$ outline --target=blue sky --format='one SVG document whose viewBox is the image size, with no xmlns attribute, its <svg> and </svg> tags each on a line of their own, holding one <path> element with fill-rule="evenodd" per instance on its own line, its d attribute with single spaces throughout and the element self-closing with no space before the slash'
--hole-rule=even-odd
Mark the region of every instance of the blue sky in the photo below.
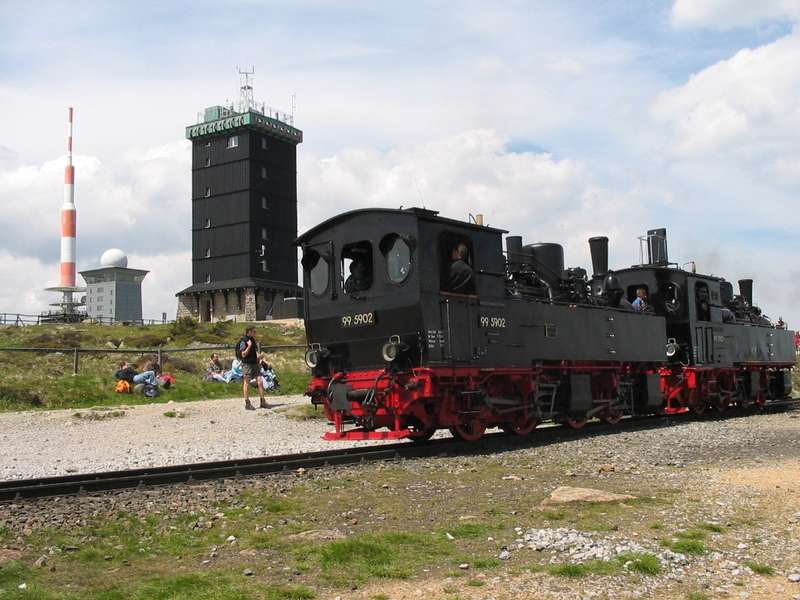
<svg viewBox="0 0 800 600">
<path fill-rule="evenodd" d="M 79 268 L 94 265 L 103 249 L 117 245 L 131 254 L 131 266 L 153 269 L 145 284 L 145 314 L 174 313 L 174 292 L 189 283 L 189 157 L 182 131 L 205 106 L 236 98 L 236 65 L 256 65 L 255 97 L 286 110 L 297 93 L 297 125 L 305 131 L 298 172 L 301 227 L 308 227 L 340 210 L 369 205 L 416 204 L 418 186 L 426 204 L 456 218 L 483 211 L 492 222 L 531 239 L 565 243 L 568 263 L 588 265 L 587 236 L 605 232 L 612 236 L 612 261 L 629 265 L 638 255 L 636 236 L 649 227 L 667 225 L 674 258 L 699 261 L 700 269 L 729 277 L 756 277 L 756 296 L 768 312 L 800 323 L 792 298 L 800 291 L 797 197 L 800 190 L 800 158 L 794 133 L 800 125 L 800 41 L 796 26 L 800 12 L 791 0 L 718 0 L 632 1 L 612 2 L 407 2 L 402 4 L 365 2 L 50 2 L 0 6 L 0 196 L 8 216 L 0 225 L 0 276 L 11 283 L 0 295 L 0 311 L 42 307 L 49 297 L 39 290 L 55 281 L 66 106 L 76 106 L 77 199 L 79 214 Z"/>
</svg>

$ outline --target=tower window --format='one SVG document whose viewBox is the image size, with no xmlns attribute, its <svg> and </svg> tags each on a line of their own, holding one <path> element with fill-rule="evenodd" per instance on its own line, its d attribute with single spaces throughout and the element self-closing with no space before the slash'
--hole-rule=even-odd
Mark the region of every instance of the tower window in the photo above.
<svg viewBox="0 0 800 600">
<path fill-rule="evenodd" d="M 264 260 L 260 261 L 262 271 L 264 272 L 268 272 L 269 271 L 268 267 L 267 260 Z"/>
<path fill-rule="evenodd" d="M 262 196 L 261 199 L 261 205 L 262 209 L 266 210 L 268 208 L 266 196 Z"/>
<path fill-rule="evenodd" d="M 263 240 L 267 240 L 268 238 L 267 228 L 266 227 L 262 227 L 261 230 L 261 237 Z"/>
<path fill-rule="evenodd" d="M 210 166 L 211 162 L 211 161 L 210 157 L 206 157 L 205 160 L 205 166 L 208 167 Z"/>
<path fill-rule="evenodd" d="M 209 248 L 207 248 L 205 252 L 205 256 L 206 258 L 210 258 L 211 256 L 211 249 Z"/>
<path fill-rule="evenodd" d="M 205 222 L 205 228 L 207 229 L 211 227 L 211 222 L 210 218 L 207 218 Z"/>
<path fill-rule="evenodd" d="M 205 281 L 206 283 L 210 283 L 211 281 L 211 276 L 210 274 L 206 274 Z"/>
<path fill-rule="evenodd" d="M 262 166 L 261 169 L 261 178 L 263 179 L 267 179 L 267 171 L 266 167 Z"/>
<path fill-rule="evenodd" d="M 261 140 L 261 147 L 263 150 L 267 150 L 268 148 L 268 146 L 267 141 L 265 137 L 262 137 Z"/>
<path fill-rule="evenodd" d="M 205 192 L 205 197 L 210 197 L 211 195 L 211 187 L 206 187 Z"/>
<path fill-rule="evenodd" d="M 229 149 L 238 147 L 238 136 L 230 136 L 228 139 L 227 148 Z"/>
</svg>

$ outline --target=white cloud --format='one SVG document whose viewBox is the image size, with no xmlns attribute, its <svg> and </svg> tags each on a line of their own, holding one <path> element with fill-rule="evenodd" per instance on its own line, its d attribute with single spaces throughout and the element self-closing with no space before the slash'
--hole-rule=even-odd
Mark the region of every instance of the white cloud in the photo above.
<svg viewBox="0 0 800 600">
<path fill-rule="evenodd" d="M 515 152 L 508 150 L 509 140 L 494 130 L 481 129 L 468 131 L 422 144 L 408 145 L 385 151 L 358 149 L 345 150 L 327 158 L 305 157 L 299 168 L 300 231 L 340 212 L 366 206 L 391 207 L 424 205 L 452 218 L 467 220 L 469 214 L 482 213 L 489 224 L 523 236 L 526 242 L 555 241 L 565 245 L 567 262 L 572 266 L 589 266 L 587 239 L 592 235 L 607 234 L 612 237 L 612 257 L 627 265 L 634 254 L 633 246 L 636 235 L 646 226 L 646 203 L 639 201 L 644 195 L 642 190 L 616 194 L 591 180 L 581 162 L 570 159 L 557 159 L 547 153 Z"/>
<path fill-rule="evenodd" d="M 726 29 L 753 25 L 769 21 L 782 20 L 795 21 L 800 19 L 800 4 L 795 0 L 675 0 L 671 13 L 672 22 L 677 26 L 692 27 L 706 27 L 716 29 Z"/>
<path fill-rule="evenodd" d="M 687 159 L 722 158 L 739 167 L 748 166 L 760 171 L 761 176 L 771 180 L 778 175 L 786 184 L 797 184 L 798 178 L 791 168 L 800 158 L 796 133 L 800 128 L 800 29 L 765 46 L 741 50 L 732 57 L 712 65 L 692 76 L 686 84 L 667 90 L 659 95 L 652 108 L 653 117 L 667 125 L 669 149 L 674 156 Z"/>
</svg>

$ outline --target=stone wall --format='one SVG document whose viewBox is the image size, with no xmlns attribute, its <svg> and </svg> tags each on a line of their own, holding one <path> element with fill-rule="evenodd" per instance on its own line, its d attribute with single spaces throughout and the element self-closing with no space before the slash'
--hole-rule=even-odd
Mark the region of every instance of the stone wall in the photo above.
<svg viewBox="0 0 800 600">
<path fill-rule="evenodd" d="M 197 299 L 194 295 L 187 295 L 178 296 L 178 305 L 176 318 L 179 319 L 186 317 L 191 317 L 197 319 L 199 315 L 199 311 Z"/>
</svg>

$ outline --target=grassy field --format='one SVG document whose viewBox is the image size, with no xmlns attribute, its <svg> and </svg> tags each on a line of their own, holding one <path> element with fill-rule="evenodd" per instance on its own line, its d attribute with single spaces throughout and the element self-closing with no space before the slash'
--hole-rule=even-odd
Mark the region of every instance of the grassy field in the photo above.
<svg viewBox="0 0 800 600">
<path fill-rule="evenodd" d="M 127 354 L 80 354 L 79 375 L 73 375 L 73 355 L 69 348 L 175 348 L 198 347 L 196 352 L 163 354 L 163 370 L 176 376 L 177 386 L 160 394 L 158 401 L 182 401 L 235 396 L 241 393 L 240 383 L 225 384 L 202 381 L 210 351 L 203 345 L 230 345 L 230 351 L 220 351 L 221 359 L 230 361 L 233 357 L 233 347 L 246 326 L 241 323 L 198 324 L 190 320 L 164 325 L 140 326 L 104 326 L 87 324 L 20 327 L 0 327 L 0 347 L 65 348 L 64 354 L 0 352 L 0 410 L 56 409 L 143 403 L 153 401 L 140 395 L 114 393 L 114 375 L 119 361 L 125 360 L 141 366 L 154 355 L 134 352 Z M 273 363 L 281 381 L 281 394 L 296 394 L 304 391 L 309 379 L 308 371 L 302 359 L 303 350 L 282 350 L 268 355 L 268 360 Z M 303 327 L 293 322 L 257 323 L 257 338 L 262 346 L 293 345 L 306 343 Z"/>
</svg>

